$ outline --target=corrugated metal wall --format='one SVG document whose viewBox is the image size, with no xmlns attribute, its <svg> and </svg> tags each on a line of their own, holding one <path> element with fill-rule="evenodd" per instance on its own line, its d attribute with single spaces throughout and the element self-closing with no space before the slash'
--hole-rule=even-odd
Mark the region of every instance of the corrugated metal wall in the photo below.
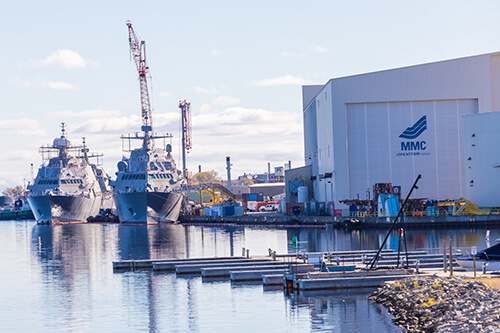
<svg viewBox="0 0 500 333">
<path fill-rule="evenodd" d="M 463 116 L 478 113 L 477 99 L 459 99 L 453 100 L 419 101 L 376 103 L 359 103 L 347 105 L 347 128 L 349 175 L 349 196 L 354 199 L 357 194 L 363 194 L 376 183 L 391 183 L 402 186 L 403 195 L 408 190 L 418 174 L 422 174 L 422 179 L 419 184 L 419 188 L 412 197 L 426 197 L 436 199 L 465 197 L 463 131 Z"/>
</svg>

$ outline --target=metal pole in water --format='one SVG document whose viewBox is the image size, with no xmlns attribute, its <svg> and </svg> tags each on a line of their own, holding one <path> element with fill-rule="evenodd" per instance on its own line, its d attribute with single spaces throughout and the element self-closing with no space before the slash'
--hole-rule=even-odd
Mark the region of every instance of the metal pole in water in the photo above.
<svg viewBox="0 0 500 333">
<path fill-rule="evenodd" d="M 231 168 L 230 157 L 228 156 L 226 157 L 226 161 L 227 167 L 226 165 L 227 171 L 227 187 L 229 191 L 232 191 L 231 182 Z"/>
<path fill-rule="evenodd" d="M 471 253 L 473 257 L 473 266 L 474 274 L 474 278 L 476 278 L 476 260 L 477 248 L 476 246 L 472 246 L 471 249 Z"/>
<path fill-rule="evenodd" d="M 452 241 L 450 238 L 449 243 L 449 247 L 450 253 L 449 257 L 450 259 L 449 258 L 450 270 L 450 277 L 453 277 L 453 262 L 452 245 Z"/>
<path fill-rule="evenodd" d="M 447 242 L 443 241 L 443 268 L 444 272 L 447 272 L 447 264 L 446 251 L 447 253 L 446 247 L 446 243 Z"/>
</svg>

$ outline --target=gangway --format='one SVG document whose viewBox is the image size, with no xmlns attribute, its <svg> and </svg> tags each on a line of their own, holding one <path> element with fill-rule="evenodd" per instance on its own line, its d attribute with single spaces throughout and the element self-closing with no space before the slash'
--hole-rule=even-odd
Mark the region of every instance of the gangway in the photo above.
<svg viewBox="0 0 500 333">
<path fill-rule="evenodd" d="M 242 199 L 236 198 L 236 195 L 224 186 L 215 182 L 210 184 L 193 185 L 182 187 L 181 191 L 185 193 L 185 194 L 195 192 L 199 193 L 200 199 L 198 203 L 204 206 L 212 206 L 226 201 L 227 200 L 217 193 L 222 194 L 234 201 L 242 201 Z M 208 202 L 204 202 L 203 197 L 204 197 L 204 193 L 209 195 L 212 199 Z"/>
</svg>

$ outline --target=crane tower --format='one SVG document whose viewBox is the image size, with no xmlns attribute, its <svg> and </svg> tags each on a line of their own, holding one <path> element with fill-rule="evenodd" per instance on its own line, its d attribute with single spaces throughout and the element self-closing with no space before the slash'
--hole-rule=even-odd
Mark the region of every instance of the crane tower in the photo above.
<svg viewBox="0 0 500 333">
<path fill-rule="evenodd" d="M 147 76 L 149 69 L 146 63 L 146 48 L 145 41 L 141 41 L 136 34 L 130 21 L 125 21 L 128 28 L 129 36 L 129 42 L 131 55 L 133 58 L 139 75 L 141 99 L 141 107 L 142 125 L 141 129 L 144 133 L 144 144 L 148 149 L 150 145 L 154 146 L 154 142 L 150 138 L 150 132 L 152 136 L 153 131 L 152 116 L 152 111 L 148 88 L 147 81 Z"/>
<path fill-rule="evenodd" d="M 191 120 L 190 103 L 185 101 L 180 101 L 179 106 L 181 110 L 182 132 L 182 149 L 183 171 L 183 175 L 187 180 L 186 152 L 187 154 L 192 147 L 191 142 Z"/>
</svg>

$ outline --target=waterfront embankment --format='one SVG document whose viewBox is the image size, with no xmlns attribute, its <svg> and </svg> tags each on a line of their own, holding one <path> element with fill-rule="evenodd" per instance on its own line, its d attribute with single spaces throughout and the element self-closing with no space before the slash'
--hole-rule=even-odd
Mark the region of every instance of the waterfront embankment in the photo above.
<svg viewBox="0 0 500 333">
<path fill-rule="evenodd" d="M 489 287 L 480 281 L 455 278 L 432 276 L 410 278 L 390 283 L 374 292 L 370 298 L 374 302 L 383 304 L 393 316 L 393 322 L 401 328 L 410 332 L 500 332 L 500 290 Z"/>
<path fill-rule="evenodd" d="M 200 225 L 223 226 L 238 225 L 253 226 L 276 227 L 316 227 L 323 228 L 327 226 L 338 228 L 352 228 L 356 229 L 375 228 L 389 228 L 391 223 L 394 221 L 394 217 L 356 217 L 316 216 L 292 216 L 274 213 L 255 213 L 251 214 L 238 216 L 207 216 L 181 215 L 178 222 L 185 225 Z M 407 228 L 422 229 L 444 228 L 485 227 L 500 226 L 500 215 L 461 215 L 459 216 L 413 216 L 404 218 L 404 223 Z"/>
</svg>

